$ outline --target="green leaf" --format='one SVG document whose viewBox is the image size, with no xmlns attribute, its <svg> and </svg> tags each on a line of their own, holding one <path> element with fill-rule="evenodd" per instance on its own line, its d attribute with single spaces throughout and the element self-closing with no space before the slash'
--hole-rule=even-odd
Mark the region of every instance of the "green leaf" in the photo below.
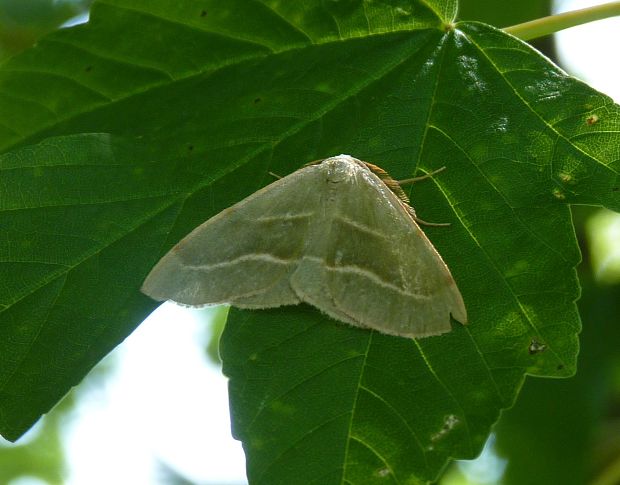
<svg viewBox="0 0 620 485">
<path fill-rule="evenodd" d="M 137 291 L 146 268 L 153 263 L 167 232 L 161 225 L 168 228 L 177 215 L 178 208 L 170 205 L 170 197 L 182 172 L 175 170 L 174 164 L 155 164 L 151 162 L 154 148 L 115 141 L 108 135 L 76 135 L 53 139 L 0 156 L 0 172 L 2 176 L 0 274 L 0 384 L 0 428 L 6 437 L 14 439 L 24 432 L 45 412 L 49 409 L 99 361 L 146 317 L 153 304 Z"/>
<path fill-rule="evenodd" d="M 412 341 L 337 325 L 306 305 L 258 312 L 232 311 L 221 342 L 224 371 L 230 378 L 234 434 L 245 442 L 250 484 L 417 483 L 435 479 L 449 457 L 475 457 L 501 409 L 512 404 L 526 374 L 560 377 L 574 374 L 580 324 L 574 301 L 580 293 L 574 268 L 580 260 L 568 204 L 598 204 L 619 210 L 619 109 L 610 99 L 560 71 L 527 45 L 491 27 L 471 22 L 446 27 L 454 16 L 455 2 L 396 0 L 308 0 L 303 2 L 119 0 L 95 3 L 89 24 L 55 33 L 0 69 L 0 145 L 7 152 L 0 160 L 0 433 L 15 440 L 135 328 L 155 305 L 139 293 L 139 285 L 159 256 L 199 223 L 270 182 L 269 171 L 285 175 L 309 161 L 344 152 L 380 165 L 398 179 L 446 165 L 446 172 L 412 189 L 412 202 L 423 219 L 452 225 L 424 229 L 451 269 L 466 302 L 471 323 L 443 336 Z"/>
<path fill-rule="evenodd" d="M 536 483 L 560 483 L 568 485 L 580 485 L 586 483 L 614 483 L 613 474 L 605 481 L 605 468 L 613 469 L 613 459 L 610 464 L 608 459 L 614 456 L 614 434 L 617 442 L 617 432 L 614 428 L 613 406 L 614 394 L 618 395 L 617 378 L 613 375 L 619 361 L 618 344 L 620 337 L 620 328 L 617 323 L 620 312 L 620 286 L 606 288 L 599 286 L 583 271 L 583 298 L 578 302 L 585 329 L 581 335 L 581 349 L 579 357 L 579 371 L 574 379 L 549 381 L 535 380 L 527 381 L 514 407 L 503 414 L 495 430 L 497 437 L 496 446 L 500 454 L 508 458 L 508 464 L 501 482 L 508 485 L 519 485 L 532 482 L 532 477 L 536 477 Z"/>
</svg>

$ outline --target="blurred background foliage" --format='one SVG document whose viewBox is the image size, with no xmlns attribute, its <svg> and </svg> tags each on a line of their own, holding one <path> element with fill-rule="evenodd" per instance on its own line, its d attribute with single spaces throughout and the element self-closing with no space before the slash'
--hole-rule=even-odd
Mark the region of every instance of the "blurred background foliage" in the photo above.
<svg viewBox="0 0 620 485">
<path fill-rule="evenodd" d="M 573 484 L 612 485 L 620 483 L 620 312 L 620 220 L 617 215 L 591 208 L 577 207 L 572 210 L 584 261 L 578 269 L 582 288 L 582 297 L 579 304 L 583 325 L 578 373 L 573 379 L 527 379 L 515 406 L 503 414 L 482 457 L 474 463 L 453 463 L 440 481 L 444 485 L 487 484 L 521 485 L 536 484 Z M 62 440 L 62 431 L 83 387 L 98 385 L 115 363 L 105 359 L 82 385 L 69 395 L 16 445 L 0 441 L 0 484 L 8 484 L 21 477 L 30 477 L 52 485 L 62 484 L 68 466 Z M 85 17 L 93 0 L 0 0 L 0 62 L 32 46 L 42 35 Z M 513 2 L 492 0 L 461 0 L 458 19 L 480 21 L 504 27 L 550 14 L 551 0 L 521 0 L 516 8 Z M 222 310 L 210 324 L 215 326 L 204 352 L 212 363 L 220 366 L 217 345 L 225 320 L 226 311 Z M 162 483 L 192 483 L 162 461 Z M 555 61 L 552 38 L 543 38 L 532 44 Z"/>
<path fill-rule="evenodd" d="M 16 54 L 34 45 L 39 37 L 58 28 L 62 25 L 87 13 L 93 0 L 0 0 L 0 61 Z"/>
</svg>

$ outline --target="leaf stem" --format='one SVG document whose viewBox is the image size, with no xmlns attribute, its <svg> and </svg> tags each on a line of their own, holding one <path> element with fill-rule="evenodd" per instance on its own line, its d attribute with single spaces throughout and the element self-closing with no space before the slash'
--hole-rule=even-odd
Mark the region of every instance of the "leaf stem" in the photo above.
<svg viewBox="0 0 620 485">
<path fill-rule="evenodd" d="M 616 1 L 600 5 L 572 11 L 546 17 L 504 28 L 503 30 L 523 40 L 528 40 L 549 35 L 558 31 L 586 23 L 611 17 L 620 15 L 620 1 Z"/>
</svg>

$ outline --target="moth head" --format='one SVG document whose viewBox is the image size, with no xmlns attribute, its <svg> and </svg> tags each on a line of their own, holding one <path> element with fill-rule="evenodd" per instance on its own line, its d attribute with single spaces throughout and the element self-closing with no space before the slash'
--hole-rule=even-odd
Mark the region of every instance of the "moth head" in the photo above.
<svg viewBox="0 0 620 485">
<path fill-rule="evenodd" d="M 341 154 L 337 156 L 326 159 L 321 163 L 328 166 L 327 177 L 328 182 L 333 183 L 339 183 L 349 179 L 354 171 L 357 164 L 362 164 L 358 160 L 348 155 Z"/>
</svg>

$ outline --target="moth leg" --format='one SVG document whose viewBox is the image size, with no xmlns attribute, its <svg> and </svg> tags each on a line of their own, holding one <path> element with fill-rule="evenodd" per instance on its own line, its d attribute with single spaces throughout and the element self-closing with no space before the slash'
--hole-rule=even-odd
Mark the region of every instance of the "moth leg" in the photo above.
<svg viewBox="0 0 620 485">
<path fill-rule="evenodd" d="M 446 227 L 451 225 L 451 223 L 438 223 L 428 222 L 421 219 L 416 216 L 414 212 L 412 215 L 410 210 L 410 213 L 415 221 L 417 223 L 423 225 L 435 227 Z"/>
<path fill-rule="evenodd" d="M 409 184 L 417 182 L 426 179 L 431 178 L 432 176 L 445 170 L 447 168 L 444 166 L 437 169 L 422 176 L 415 177 L 398 181 L 396 182 L 400 185 Z"/>
<path fill-rule="evenodd" d="M 409 184 L 426 179 L 431 178 L 432 176 L 445 170 L 447 168 L 444 166 L 437 169 L 422 176 L 406 179 L 396 182 L 401 186 L 404 184 Z M 412 217 L 418 224 L 435 227 L 443 227 L 450 226 L 450 223 L 434 223 L 425 221 L 416 216 L 415 210 L 411 207 L 409 207 L 409 212 Z"/>
</svg>

